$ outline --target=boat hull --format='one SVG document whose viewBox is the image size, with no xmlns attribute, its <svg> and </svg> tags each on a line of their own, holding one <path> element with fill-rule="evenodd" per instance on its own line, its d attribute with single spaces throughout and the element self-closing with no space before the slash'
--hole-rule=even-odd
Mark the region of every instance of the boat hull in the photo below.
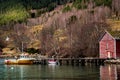
<svg viewBox="0 0 120 80">
<path fill-rule="evenodd" d="M 48 64 L 56 64 L 56 62 L 52 61 L 48 61 Z"/>
<path fill-rule="evenodd" d="M 17 60 L 5 60 L 5 62 L 3 63 L 8 64 L 17 64 L 18 63 Z"/>
<path fill-rule="evenodd" d="M 17 65 L 22 64 L 24 64 L 22 65 L 27 64 L 33 64 L 34 61 L 32 60 L 5 60 L 5 64 L 11 65 L 14 64 L 19 64 Z"/>
<path fill-rule="evenodd" d="M 19 59 L 18 64 L 33 64 L 33 60 L 20 60 Z"/>
<path fill-rule="evenodd" d="M 48 64 L 57 64 L 57 61 L 53 59 L 49 59 L 51 60 L 48 60 Z"/>
</svg>

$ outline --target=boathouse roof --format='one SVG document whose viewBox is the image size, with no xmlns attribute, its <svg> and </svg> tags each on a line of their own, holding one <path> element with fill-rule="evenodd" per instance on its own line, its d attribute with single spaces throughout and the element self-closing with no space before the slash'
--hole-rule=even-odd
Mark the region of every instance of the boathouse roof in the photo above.
<svg viewBox="0 0 120 80">
<path fill-rule="evenodd" d="M 117 31 L 105 30 L 105 33 L 104 31 L 102 35 L 99 40 L 100 42 L 101 40 L 106 33 L 112 36 L 114 39 L 119 40 L 120 40 L 120 31 Z"/>
<path fill-rule="evenodd" d="M 120 31 L 108 31 L 109 34 L 115 39 L 120 39 Z"/>
</svg>

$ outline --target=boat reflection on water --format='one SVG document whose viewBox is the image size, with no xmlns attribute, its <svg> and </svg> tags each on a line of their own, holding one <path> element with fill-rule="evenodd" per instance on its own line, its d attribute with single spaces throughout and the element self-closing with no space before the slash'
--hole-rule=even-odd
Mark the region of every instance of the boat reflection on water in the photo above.
<svg viewBox="0 0 120 80">
<path fill-rule="evenodd" d="M 39 69 L 35 69 L 38 68 L 39 64 L 38 66 L 34 65 L 36 66 L 32 65 L 34 66 L 26 65 L 5 65 L 6 71 L 5 75 L 4 73 L 5 77 L 4 75 L 4 80 L 35 80 L 40 78 Z M 1 80 L 1 76 L 0 78 Z M 39 66 L 39 68 L 40 68 L 40 67 Z"/>
</svg>

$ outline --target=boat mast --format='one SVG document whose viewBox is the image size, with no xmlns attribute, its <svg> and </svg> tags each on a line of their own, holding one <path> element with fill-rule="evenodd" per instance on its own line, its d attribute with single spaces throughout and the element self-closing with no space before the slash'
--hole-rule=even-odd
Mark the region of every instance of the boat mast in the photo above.
<svg viewBox="0 0 120 80">
<path fill-rule="evenodd" d="M 22 42 L 22 54 L 23 52 L 23 40 Z"/>
</svg>

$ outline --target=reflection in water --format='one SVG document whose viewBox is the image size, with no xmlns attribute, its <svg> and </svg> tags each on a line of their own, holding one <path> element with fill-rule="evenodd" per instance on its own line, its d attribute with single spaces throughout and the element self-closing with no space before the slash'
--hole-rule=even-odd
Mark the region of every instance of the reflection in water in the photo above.
<svg viewBox="0 0 120 80">
<path fill-rule="evenodd" d="M 120 65 L 106 65 L 102 66 L 88 65 L 82 66 L 78 65 L 80 66 L 63 65 L 62 66 L 56 65 L 8 65 L 0 64 L 0 80 L 120 80 Z"/>
<path fill-rule="evenodd" d="M 100 76 L 101 80 L 117 80 L 117 71 L 116 67 L 117 69 L 116 65 L 104 65 L 106 66 L 101 66 L 100 69 Z"/>
<path fill-rule="evenodd" d="M 4 79 L 16 79 L 14 80 L 19 79 L 21 80 L 26 79 L 32 79 L 36 78 L 36 79 L 40 77 L 38 73 L 39 73 L 39 71 L 38 66 L 22 65 L 5 65 L 5 68 Z M 36 68 L 37 68 L 37 69 L 36 70 Z M 2 77 L 3 77 L 3 76 L 2 75 Z"/>
<path fill-rule="evenodd" d="M 97 66 L 70 66 L 66 65 L 68 66 L 63 65 L 65 66 L 53 65 L 3 65 L 1 66 L 0 67 L 0 71 L 3 71 L 0 74 L 0 80 L 91 80 L 89 79 L 93 80 L 97 80 L 101 79 L 99 77 L 99 66 L 95 67 Z"/>
<path fill-rule="evenodd" d="M 117 80 L 120 80 L 120 64 L 118 65 L 117 66 Z"/>
</svg>

